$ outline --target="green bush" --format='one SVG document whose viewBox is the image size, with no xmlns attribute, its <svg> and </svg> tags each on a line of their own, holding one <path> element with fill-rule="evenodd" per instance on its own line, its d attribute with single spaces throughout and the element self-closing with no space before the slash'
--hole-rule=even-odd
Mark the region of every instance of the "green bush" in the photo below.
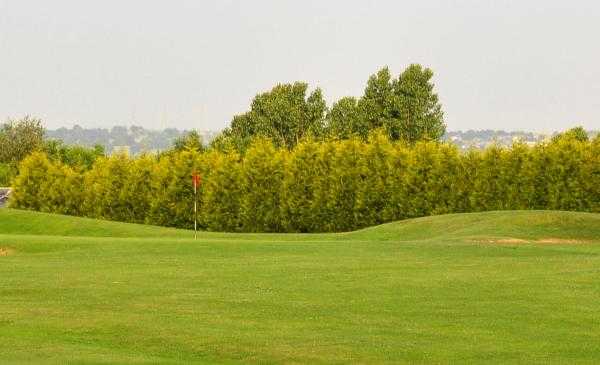
<svg viewBox="0 0 600 365">
<path fill-rule="evenodd" d="M 587 140 L 567 134 L 548 143 L 533 146 L 517 143 L 510 148 L 492 146 L 482 151 L 472 150 L 462 154 L 453 145 L 423 141 L 411 145 L 390 141 L 384 134 L 373 134 L 368 142 L 357 139 L 322 142 L 303 140 L 293 149 L 277 148 L 266 139 L 254 140 L 243 155 L 225 145 L 220 149 L 207 150 L 185 149 L 157 157 L 147 156 L 132 158 L 122 155 L 97 158 L 89 170 L 74 168 L 57 159 L 50 159 L 43 153 L 34 153 L 23 161 L 13 185 L 15 190 L 10 204 L 14 207 L 124 221 L 188 228 L 192 228 L 194 199 L 191 175 L 196 170 L 204 179 L 198 192 L 199 222 L 201 229 L 218 231 L 273 232 L 322 232 L 345 231 L 400 219 L 446 213 L 514 209 L 549 209 L 600 212 L 600 139 Z"/>
<path fill-rule="evenodd" d="M 282 217 L 282 189 L 285 167 L 285 158 L 287 154 L 282 150 L 275 149 L 269 140 L 258 139 L 250 146 L 245 155 L 241 167 L 241 201 L 240 210 L 241 230 L 248 232 L 278 232 L 283 231 L 286 224 Z"/>
<path fill-rule="evenodd" d="M 207 153 L 203 161 L 203 167 L 201 171 L 205 171 L 203 182 L 201 188 L 201 205 L 200 217 L 203 227 L 209 230 L 216 231 L 241 231 L 242 221 L 240 213 L 244 189 L 242 178 L 242 163 L 241 156 L 233 150 L 225 153 L 214 151 Z M 184 214 L 191 218 L 191 208 Z M 185 186 L 191 186 L 190 180 Z"/>
</svg>

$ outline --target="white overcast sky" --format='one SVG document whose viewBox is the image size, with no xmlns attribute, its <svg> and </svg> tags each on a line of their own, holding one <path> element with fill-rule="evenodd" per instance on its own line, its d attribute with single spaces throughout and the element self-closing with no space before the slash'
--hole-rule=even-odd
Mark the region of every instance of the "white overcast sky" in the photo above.
<svg viewBox="0 0 600 365">
<path fill-rule="evenodd" d="M 526 130 L 547 132 L 580 125 L 590 129 L 600 129 L 600 2 L 591 0 L 451 1 L 392 1 L 306 0 L 298 1 L 118 0 L 0 0 L 0 121 L 28 114 L 41 117 L 49 128 L 78 124 L 89 128 L 136 124 L 155 129 L 167 127 L 209 129 L 222 129 L 234 114 L 246 111 L 253 96 L 279 83 L 301 80 L 322 88 L 329 103 L 345 95 L 361 95 L 368 76 L 387 64 L 395 74 L 411 63 L 420 63 L 434 69 L 436 86 L 445 110 L 449 130 L 482 129 Z"/>
</svg>

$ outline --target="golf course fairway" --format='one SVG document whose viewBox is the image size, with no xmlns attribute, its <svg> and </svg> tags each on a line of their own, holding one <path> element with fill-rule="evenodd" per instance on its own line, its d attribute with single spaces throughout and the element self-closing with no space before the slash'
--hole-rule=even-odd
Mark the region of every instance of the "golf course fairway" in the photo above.
<svg viewBox="0 0 600 365">
<path fill-rule="evenodd" d="M 202 232 L 195 241 L 190 231 L 5 209 L 0 210 L 0 363 L 83 364 L 126 364 L 227 363 L 233 364 L 326 363 L 428 363 L 539 363 L 600 363 L 600 214 L 547 211 L 512 211 L 443 215 L 391 223 L 354 232 L 331 234 L 235 234 Z"/>
</svg>

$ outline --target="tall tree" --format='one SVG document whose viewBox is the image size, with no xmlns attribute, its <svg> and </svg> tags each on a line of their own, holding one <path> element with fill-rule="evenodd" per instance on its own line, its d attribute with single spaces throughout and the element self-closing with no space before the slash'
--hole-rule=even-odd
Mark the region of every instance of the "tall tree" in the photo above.
<svg viewBox="0 0 600 365">
<path fill-rule="evenodd" d="M 412 142 L 422 139 L 437 140 L 441 138 L 445 132 L 442 107 L 439 101 L 439 97 L 434 91 L 434 85 L 432 81 L 433 73 L 429 68 L 424 68 L 420 65 L 414 64 L 408 67 L 393 83 L 393 87 L 395 98 L 394 110 L 399 117 L 398 130 L 393 132 L 398 133 L 399 138 Z"/>
<path fill-rule="evenodd" d="M 383 128 L 392 140 L 404 140 L 411 143 L 421 140 L 439 140 L 445 132 L 442 108 L 432 82 L 433 72 L 429 69 L 413 63 L 395 79 L 387 67 L 383 68 L 369 78 L 363 95 L 354 105 L 353 98 L 344 98 L 334 104 L 327 118 L 327 129 L 330 135 L 345 138 L 351 135 L 358 135 L 365 139 L 372 130 Z"/>
<path fill-rule="evenodd" d="M 247 147 L 251 139 L 255 136 L 269 137 L 276 145 L 292 148 L 304 137 L 310 135 L 320 135 L 323 131 L 326 106 L 321 90 L 317 88 L 307 96 L 308 84 L 296 81 L 294 84 L 279 84 L 269 91 L 257 95 L 252 102 L 250 111 L 234 117 L 230 126 L 224 133 L 224 137 L 233 139 L 236 145 L 243 149 Z"/>
<path fill-rule="evenodd" d="M 392 76 L 388 68 L 385 67 L 369 78 L 365 89 L 364 94 L 358 103 L 359 111 L 359 118 L 363 119 L 371 130 L 383 127 L 389 124 L 389 119 L 399 118 L 399 113 L 394 110 L 395 103 L 395 99 Z"/>
</svg>

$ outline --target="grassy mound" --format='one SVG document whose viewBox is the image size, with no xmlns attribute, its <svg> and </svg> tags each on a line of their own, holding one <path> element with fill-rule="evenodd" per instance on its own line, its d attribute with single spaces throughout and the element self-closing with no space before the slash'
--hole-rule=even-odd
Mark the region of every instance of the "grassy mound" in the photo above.
<svg viewBox="0 0 600 365">
<path fill-rule="evenodd" d="M 272 240 L 356 240 L 401 241 L 474 238 L 538 240 L 566 239 L 586 241 L 600 237 L 600 214 L 553 211 L 497 211 L 477 213 L 452 214 L 419 218 L 385 224 L 353 232 L 334 234 L 243 234 L 199 232 L 200 237 L 209 239 Z M 191 238 L 193 233 L 187 230 L 100 220 L 12 209 L 1 209 L 0 214 L 0 234 L 15 234 L 92 237 L 132 237 L 145 238 L 168 237 Z"/>
<path fill-rule="evenodd" d="M 427 240 L 476 238 L 515 238 L 527 240 L 541 240 L 554 238 L 579 240 L 586 241 L 600 238 L 600 214 L 556 211 L 495 211 L 489 212 L 441 215 L 420 218 L 390 223 L 351 233 L 353 238 L 362 238 L 384 240 Z"/>
<path fill-rule="evenodd" d="M 599 363 L 600 355 L 600 215 L 562 212 L 495 212 L 438 216 L 397 222 L 348 233 L 311 235 L 202 233 L 196 242 L 188 231 L 20 211 L 7 209 L 0 211 L 0 363 L 171 363 L 545 363 Z"/>
<path fill-rule="evenodd" d="M 0 234 L 23 234 L 34 235 L 67 236 L 112 237 L 130 237 L 185 236 L 185 231 L 178 230 L 161 227 L 115 222 L 45 213 L 22 210 L 10 209 L 0 209 Z"/>
</svg>

